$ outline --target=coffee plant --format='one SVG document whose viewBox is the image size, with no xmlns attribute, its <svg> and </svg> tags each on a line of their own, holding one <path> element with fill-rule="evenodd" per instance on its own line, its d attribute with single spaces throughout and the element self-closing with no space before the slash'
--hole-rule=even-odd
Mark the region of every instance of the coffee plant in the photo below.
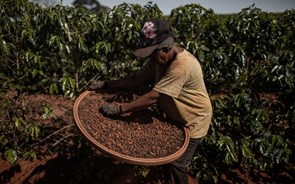
<svg viewBox="0 0 295 184">
<path fill-rule="evenodd" d="M 107 80 L 119 78 L 135 71 L 144 64 L 144 60 L 133 57 L 132 52 L 138 42 L 140 29 L 145 20 L 153 18 L 164 18 L 170 22 L 173 30 L 178 36 L 176 42 L 194 54 L 199 60 L 203 67 L 205 81 L 212 101 L 214 115 L 209 133 L 203 140 L 196 153 L 190 170 L 201 180 L 217 183 L 221 172 L 224 168 L 241 167 L 248 169 L 261 169 L 266 171 L 284 164 L 293 163 L 295 110 L 294 101 L 295 67 L 294 46 L 295 10 L 290 10 L 277 14 L 264 12 L 253 5 L 234 15 L 221 16 L 197 4 L 190 4 L 173 9 L 170 15 L 164 16 L 156 4 L 150 3 L 144 6 L 124 3 L 116 6 L 112 9 L 105 9 L 99 12 L 91 12 L 82 7 L 68 7 L 58 6 L 41 7 L 26 0 L 5 0 L 0 2 L 0 62 L 1 106 L 0 147 L 2 157 L 13 163 L 22 158 L 35 158 L 38 153 L 34 145 L 43 140 L 40 135 L 46 136 L 46 129 L 41 122 L 35 122 L 26 118 L 23 106 L 19 105 L 21 97 L 24 93 L 32 94 L 39 93 L 64 96 L 74 99 L 94 80 L 99 79 Z M 40 111 L 46 117 L 50 116 L 50 107 L 44 105 Z M 15 98 L 5 98 L 6 94 L 12 91 L 17 93 Z"/>
</svg>

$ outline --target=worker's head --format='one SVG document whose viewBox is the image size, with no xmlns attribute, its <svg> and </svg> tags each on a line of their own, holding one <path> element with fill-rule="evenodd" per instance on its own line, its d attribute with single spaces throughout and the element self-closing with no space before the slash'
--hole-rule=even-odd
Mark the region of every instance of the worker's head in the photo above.
<svg viewBox="0 0 295 184">
<path fill-rule="evenodd" d="M 140 39 L 140 43 L 138 47 L 134 52 L 134 55 L 138 57 L 144 58 L 148 57 L 161 63 L 161 59 L 162 61 L 166 55 L 170 52 L 174 45 L 174 36 L 171 31 L 169 23 L 167 21 L 159 19 L 156 19 L 152 20 L 146 21 L 141 31 Z"/>
</svg>

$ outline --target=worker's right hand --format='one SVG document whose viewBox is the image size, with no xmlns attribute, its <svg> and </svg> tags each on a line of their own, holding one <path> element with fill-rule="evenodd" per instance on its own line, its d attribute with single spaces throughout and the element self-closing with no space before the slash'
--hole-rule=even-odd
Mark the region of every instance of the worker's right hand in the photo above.
<svg viewBox="0 0 295 184">
<path fill-rule="evenodd" d="M 93 90 L 97 90 L 101 89 L 106 88 L 106 82 L 101 80 L 99 80 L 91 84 L 88 88 L 88 90 L 93 91 Z"/>
</svg>

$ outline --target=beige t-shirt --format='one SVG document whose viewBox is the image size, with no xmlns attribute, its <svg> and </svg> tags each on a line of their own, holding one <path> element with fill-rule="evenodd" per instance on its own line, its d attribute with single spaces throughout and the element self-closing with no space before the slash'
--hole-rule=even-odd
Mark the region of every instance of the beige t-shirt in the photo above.
<svg viewBox="0 0 295 184">
<path fill-rule="evenodd" d="M 204 83 L 202 70 L 200 64 L 196 58 L 186 50 L 178 54 L 173 62 L 167 67 L 153 63 L 152 61 L 148 61 L 146 65 L 142 69 L 137 72 L 137 75 L 145 80 L 153 79 L 155 83 L 153 90 L 157 91 L 161 94 L 159 100 L 159 104 L 170 119 L 182 123 L 190 129 L 190 134 L 191 138 L 201 138 L 207 134 L 211 122 L 212 112 L 211 103 Z"/>
</svg>

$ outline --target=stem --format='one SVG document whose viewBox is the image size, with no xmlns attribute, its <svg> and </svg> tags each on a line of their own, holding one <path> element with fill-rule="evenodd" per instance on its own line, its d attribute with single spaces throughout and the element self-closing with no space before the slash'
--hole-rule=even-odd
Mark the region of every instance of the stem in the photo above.
<svg viewBox="0 0 295 184">
<path fill-rule="evenodd" d="M 18 32 L 17 31 L 15 37 L 16 35 L 16 41 L 15 39 L 16 43 L 15 46 L 16 44 L 16 52 L 15 53 L 16 61 L 17 75 L 19 75 L 19 71 L 20 67 L 19 62 L 19 54 L 17 44 L 18 46 Z"/>
<path fill-rule="evenodd" d="M 40 141 L 32 145 L 31 144 L 31 148 L 37 145 L 38 144 L 39 144 L 50 138 L 52 136 L 64 130 L 65 129 L 72 127 L 74 125 L 68 125 L 54 132 L 46 137 Z"/>
<path fill-rule="evenodd" d="M 65 136 L 64 136 L 53 144 L 52 147 L 54 147 L 63 140 L 68 138 L 69 137 L 75 135 L 73 134 L 69 134 Z"/>
</svg>

